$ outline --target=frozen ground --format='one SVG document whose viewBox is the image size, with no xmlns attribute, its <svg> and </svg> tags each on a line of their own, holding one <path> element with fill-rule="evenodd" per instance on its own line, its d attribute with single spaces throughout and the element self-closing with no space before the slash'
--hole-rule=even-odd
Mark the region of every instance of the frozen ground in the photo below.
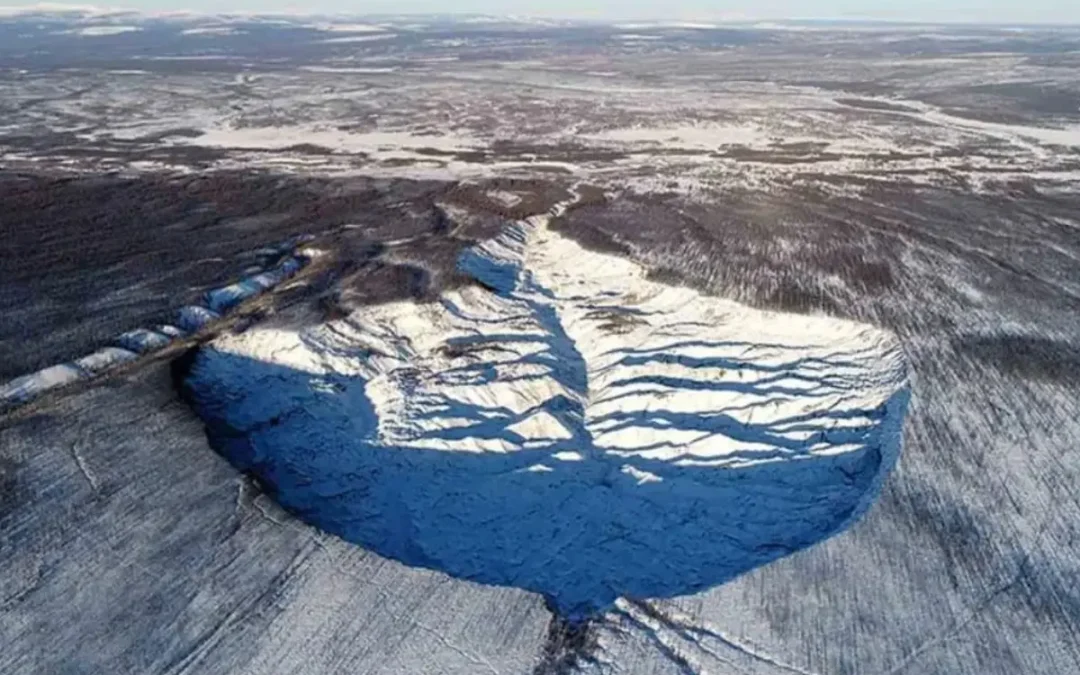
<svg viewBox="0 0 1080 675">
<path fill-rule="evenodd" d="M 1072 29 L 790 24 L 764 26 L 596 25 L 497 19 L 158 17 L 85 11 L 67 15 L 9 13 L 0 23 L 0 227 L 0 369 L 5 379 L 74 360 L 254 272 L 262 249 L 302 231 L 315 234 L 321 262 L 190 352 L 152 355 L 0 417 L 0 672 L 453 673 L 1054 674 L 1080 671 L 1080 501 L 1080 219 L 1078 33 Z M 579 199 L 558 217 L 527 220 L 574 195 Z M 894 425 L 909 394 L 898 454 Z"/>
<path fill-rule="evenodd" d="M 1068 187 L 1080 176 L 1080 81 L 1076 76 L 1080 30 L 956 28 L 950 34 L 908 27 L 863 29 L 822 25 L 806 30 L 670 25 L 638 26 L 631 41 L 616 27 L 597 25 L 549 26 L 517 23 L 351 22 L 180 17 L 146 22 L 133 32 L 121 20 L 93 17 L 58 27 L 39 18 L 15 17 L 0 25 L 0 56 L 9 67 L 0 76 L 0 108 L 7 126 L 0 133 L 3 162 L 15 167 L 48 161 L 57 168 L 138 169 L 150 171 L 254 166 L 287 171 L 442 178 L 561 172 L 619 188 L 689 192 L 739 184 L 759 189 L 839 178 L 990 189 L 1038 177 L 1042 183 Z M 96 34 L 90 43 L 73 40 L 64 30 Z"/>
</svg>

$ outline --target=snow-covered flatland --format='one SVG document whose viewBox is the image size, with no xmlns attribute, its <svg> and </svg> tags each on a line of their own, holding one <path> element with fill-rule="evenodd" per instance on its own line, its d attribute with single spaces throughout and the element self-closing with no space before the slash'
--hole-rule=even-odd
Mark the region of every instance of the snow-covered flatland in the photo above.
<svg viewBox="0 0 1080 675">
<path fill-rule="evenodd" d="M 355 23 L 322 23 L 312 26 L 319 30 L 331 32 L 358 33 L 374 33 L 386 31 L 385 27 L 373 24 Z"/>
<path fill-rule="evenodd" d="M 118 35 L 126 33 L 137 32 L 143 29 L 139 28 L 141 27 L 128 25 L 102 25 L 98 26 L 90 26 L 74 29 L 72 32 L 77 35 L 89 37 L 96 37 Z"/>
<path fill-rule="evenodd" d="M 243 34 L 242 32 L 230 26 L 201 26 L 192 28 L 185 29 L 180 33 L 184 35 L 201 36 L 226 36 Z"/>
<path fill-rule="evenodd" d="M 340 44 L 363 43 L 391 39 L 397 37 L 396 34 L 378 33 L 373 34 L 352 35 L 322 40 L 326 44 Z"/>
<path fill-rule="evenodd" d="M 0 221 L 0 367 L 6 380 L 90 355 L 137 327 L 155 328 L 186 306 L 255 273 L 247 253 L 304 230 L 321 236 L 322 274 L 269 298 L 248 332 L 211 342 L 195 360 L 195 375 L 223 383 L 222 416 L 303 405 L 253 430 L 204 425 L 171 389 L 189 362 L 122 368 L 98 387 L 73 368 L 48 374 L 80 382 L 0 420 L 0 672 L 269 673 L 655 673 L 1056 675 L 1080 671 L 1078 504 L 1080 429 L 1080 183 L 1074 131 L 1080 123 L 1080 33 L 1073 29 L 864 25 L 799 22 L 753 28 L 598 25 L 487 18 L 458 24 L 430 18 L 184 17 L 148 20 L 86 9 L 67 18 L 19 12 L 0 22 Z M 900 396 L 896 354 L 903 353 L 911 395 L 895 471 L 863 461 L 888 428 L 875 406 Z M 576 184 L 583 202 L 544 227 L 522 228 L 521 247 L 506 238 L 505 221 L 543 212 Z M 208 447 L 207 431 L 222 451 L 239 460 L 250 437 L 282 471 L 247 480 Z M 92 39 L 61 31 L 115 23 L 145 30 Z M 288 515 L 263 488 L 307 470 L 277 496 L 311 506 Z M 569 480 L 601 508 L 538 499 L 542 489 L 565 497 Z M 453 271 L 462 246 L 487 242 L 465 275 Z M 314 23 L 378 24 L 385 32 L 327 32 Z M 834 389 L 852 395 L 834 410 L 850 427 L 829 429 Z M 811 417 L 794 430 L 777 419 L 801 404 Z M 667 323 L 704 344 L 676 345 L 663 335 Z M 385 458 L 387 481 L 364 483 L 375 457 Z M 649 352 L 606 357 L 591 346 L 625 350 L 633 339 Z M 232 25 L 235 34 L 184 36 L 185 29 Z M 707 482 L 712 487 L 692 508 L 680 496 Z M 397 38 L 337 44 L 326 39 L 394 34 Z M 767 406 L 751 390 L 782 387 Z M 708 315 L 715 328 L 674 325 Z M 314 427 L 322 444 L 295 440 Z M 864 517 L 841 529 L 876 494 Z"/>
<path fill-rule="evenodd" d="M 713 150 L 725 145 L 739 145 L 750 146 L 767 144 L 767 138 L 761 129 L 750 125 L 736 125 L 694 125 L 663 127 L 633 127 L 607 130 L 584 136 L 588 140 L 637 144 L 661 145 L 666 148 L 695 149 L 704 149 Z"/>
<path fill-rule="evenodd" d="M 825 177 L 990 190 L 1023 174 L 1058 175 L 1054 182 L 1065 186 L 1076 169 L 1073 153 L 1080 114 L 1071 32 L 961 32 L 928 45 L 918 31 L 872 27 L 791 24 L 778 31 L 680 23 L 577 27 L 524 22 L 442 25 L 383 17 L 376 21 L 237 18 L 172 18 L 177 35 L 225 27 L 237 33 L 201 36 L 158 51 L 128 34 L 107 63 L 111 71 L 126 59 L 158 76 L 153 86 L 135 87 L 100 76 L 34 78 L 0 79 L 0 107 L 12 123 L 78 130 L 78 139 L 42 137 L 58 167 L 191 167 L 193 154 L 177 145 L 228 149 L 198 163 L 223 168 L 255 166 L 310 174 L 458 178 L 563 171 L 619 188 L 631 186 L 646 194 L 674 184 L 684 195 L 736 184 L 762 190 Z M 37 52 L 12 51 L 13 64 L 25 71 L 36 63 L 93 71 L 94 54 L 70 55 L 49 45 L 47 64 Z M 114 130 L 141 127 L 165 132 L 174 119 L 177 127 L 206 131 L 204 137 L 165 137 L 124 146 L 109 142 Z M 385 133 L 470 139 L 466 148 L 391 142 L 371 152 L 369 136 Z M 285 134 L 333 152 L 268 153 Z M 280 38 L 248 52 L 258 31 L 280 31 Z M 126 152 L 159 153 L 159 161 L 136 163 L 117 156 Z M 258 143 L 223 144 L 225 132 L 265 138 Z M 36 35 L 32 22 L 13 19 L 32 45 Z M 13 161 L 21 162 L 16 142 L 0 137 Z M 626 33 L 648 39 L 620 40 Z"/>
</svg>

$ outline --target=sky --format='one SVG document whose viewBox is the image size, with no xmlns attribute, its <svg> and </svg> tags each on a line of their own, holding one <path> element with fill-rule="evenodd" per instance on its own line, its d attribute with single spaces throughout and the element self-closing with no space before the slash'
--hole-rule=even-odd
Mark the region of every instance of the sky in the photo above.
<svg viewBox="0 0 1080 675">
<path fill-rule="evenodd" d="M 185 10 L 219 12 L 231 10 L 249 12 L 345 13 L 350 14 L 381 13 L 469 13 L 598 19 L 743 20 L 798 18 L 872 19 L 906 21 L 1001 23 L 1080 23 L 1080 0 L 449 0 L 307 0 L 301 3 L 296 0 L 106 0 L 101 4 L 148 11 L 166 11 Z"/>
</svg>

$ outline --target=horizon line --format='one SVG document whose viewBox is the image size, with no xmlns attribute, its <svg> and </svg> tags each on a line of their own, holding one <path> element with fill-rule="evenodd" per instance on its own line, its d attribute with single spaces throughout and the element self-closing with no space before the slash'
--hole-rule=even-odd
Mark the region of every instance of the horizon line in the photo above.
<svg viewBox="0 0 1080 675">
<path fill-rule="evenodd" d="M 437 12 L 418 11 L 370 12 L 327 11 L 290 8 L 267 10 L 226 10 L 169 9 L 153 10 L 127 7 L 45 2 L 14 5 L 0 5 L 0 20 L 21 16 L 49 14 L 62 15 L 86 15 L 103 19 L 115 16 L 141 16 L 149 18 L 217 17 L 367 19 L 414 18 L 443 19 L 486 19 L 509 22 L 546 21 L 599 25 L 637 24 L 642 27 L 703 29 L 748 26 L 764 23 L 796 24 L 841 24 L 875 26 L 945 27 L 1046 28 L 1080 28 L 1080 21 L 1053 23 L 1041 21 L 995 21 L 991 20 L 891 18 L 864 16 L 704 16 L 673 18 L 625 17 L 600 17 L 551 14 L 466 12 L 449 11 Z"/>
</svg>

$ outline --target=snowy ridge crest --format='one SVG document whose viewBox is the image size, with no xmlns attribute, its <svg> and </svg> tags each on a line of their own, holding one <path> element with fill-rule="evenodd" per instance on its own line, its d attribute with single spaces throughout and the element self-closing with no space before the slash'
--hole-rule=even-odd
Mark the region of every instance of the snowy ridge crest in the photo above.
<svg viewBox="0 0 1080 675">
<path fill-rule="evenodd" d="M 478 281 L 428 304 L 402 302 L 358 309 L 346 318 L 314 326 L 263 328 L 219 338 L 199 354 L 187 384 L 217 448 L 241 469 L 258 474 L 285 507 L 310 523 L 387 556 L 483 583 L 517 586 L 544 594 L 567 616 L 581 617 L 610 608 L 617 598 L 669 597 L 703 590 L 837 533 L 867 510 L 897 457 L 907 398 L 904 361 L 890 333 L 832 318 L 777 314 L 649 281 L 643 267 L 624 258 L 592 252 L 549 230 L 542 218 L 508 226 L 501 235 L 462 254 L 459 267 Z"/>
</svg>

